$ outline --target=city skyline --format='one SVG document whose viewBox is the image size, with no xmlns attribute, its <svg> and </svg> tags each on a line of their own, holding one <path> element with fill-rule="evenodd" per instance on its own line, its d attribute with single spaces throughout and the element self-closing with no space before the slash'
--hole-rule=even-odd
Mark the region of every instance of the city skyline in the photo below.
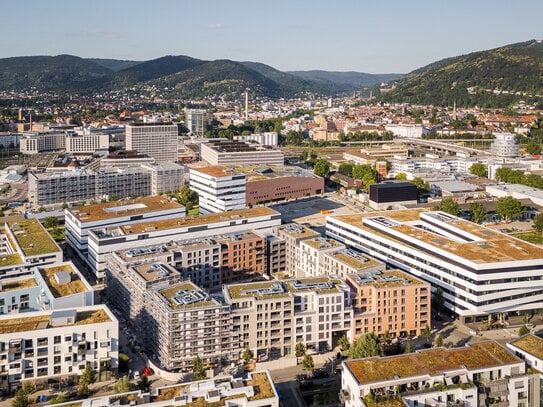
<svg viewBox="0 0 543 407">
<path fill-rule="evenodd" d="M 90 5 L 62 0 L 45 3 L 33 0 L 25 0 L 4 5 L 4 12 L 7 17 L 1 29 L 6 39 L 0 57 L 71 54 L 86 58 L 108 58 L 143 61 L 167 55 L 186 55 L 204 60 L 225 59 L 260 62 L 282 70 L 304 70 L 355 71 L 373 73 L 406 73 L 441 59 L 539 38 L 543 35 L 537 20 L 543 9 L 543 3 L 529 0 L 514 4 L 506 1 L 468 3 L 464 0 L 453 3 L 436 3 L 428 0 L 372 2 L 339 1 L 333 4 L 320 0 L 311 3 L 278 1 L 256 4 L 247 0 L 183 2 L 162 0 L 152 9 L 139 0 L 108 2 L 97 0 Z"/>
</svg>

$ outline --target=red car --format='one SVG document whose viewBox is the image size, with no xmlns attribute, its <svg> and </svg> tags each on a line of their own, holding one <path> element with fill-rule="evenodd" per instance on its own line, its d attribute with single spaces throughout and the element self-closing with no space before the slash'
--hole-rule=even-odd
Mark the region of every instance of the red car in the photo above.
<svg viewBox="0 0 543 407">
<path fill-rule="evenodd" d="M 146 367 L 142 370 L 142 374 L 148 377 L 152 375 L 153 373 L 152 369 L 148 367 Z"/>
</svg>

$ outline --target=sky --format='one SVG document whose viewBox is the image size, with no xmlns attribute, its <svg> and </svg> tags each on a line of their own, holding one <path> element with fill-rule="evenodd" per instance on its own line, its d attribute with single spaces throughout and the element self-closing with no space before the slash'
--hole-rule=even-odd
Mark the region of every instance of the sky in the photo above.
<svg viewBox="0 0 543 407">
<path fill-rule="evenodd" d="M 148 60 L 167 55 L 185 55 L 205 60 L 224 59 L 265 63 L 283 71 L 302 70 L 357 71 L 371 73 L 406 73 L 440 59 L 543 37 L 543 0 L 537 0 L 311 0 L 87 0 L 4 0 L 2 7 L 0 58 L 17 56 L 69 54 L 87 58 L 107 58 L 131 60 Z"/>
</svg>

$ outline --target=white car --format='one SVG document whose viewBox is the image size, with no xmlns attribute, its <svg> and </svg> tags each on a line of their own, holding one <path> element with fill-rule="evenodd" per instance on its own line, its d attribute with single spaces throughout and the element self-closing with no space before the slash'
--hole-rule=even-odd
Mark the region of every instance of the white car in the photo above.
<svg viewBox="0 0 543 407">
<path fill-rule="evenodd" d="M 140 375 L 139 371 L 135 371 L 133 374 L 133 378 L 136 380 L 140 379 Z"/>
</svg>

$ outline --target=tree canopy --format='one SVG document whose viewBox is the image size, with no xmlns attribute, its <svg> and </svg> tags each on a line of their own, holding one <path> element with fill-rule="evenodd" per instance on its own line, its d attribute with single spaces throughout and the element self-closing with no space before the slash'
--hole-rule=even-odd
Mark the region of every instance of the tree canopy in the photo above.
<svg viewBox="0 0 543 407">
<path fill-rule="evenodd" d="M 527 144 L 526 148 L 526 152 L 532 155 L 537 155 L 541 154 L 542 149 L 540 144 L 533 140 L 532 140 Z"/>
<path fill-rule="evenodd" d="M 383 355 L 383 349 L 378 339 L 375 334 L 372 332 L 360 336 L 351 346 L 349 349 L 348 354 L 350 358 L 361 358 L 373 356 L 378 356 Z"/>
<path fill-rule="evenodd" d="M 469 169 L 470 173 L 479 177 L 487 177 L 488 174 L 486 165 L 485 165 L 481 163 L 474 163 Z"/>
<path fill-rule="evenodd" d="M 478 223 L 479 223 L 487 218 L 487 211 L 485 207 L 482 203 L 478 202 L 472 202 L 469 207 L 472 213 L 472 218 L 473 222 Z"/>
<path fill-rule="evenodd" d="M 323 159 L 318 159 L 315 164 L 314 169 L 314 174 L 324 178 L 325 177 L 327 176 L 330 170 L 331 166 L 331 164 L 327 161 Z"/>
<path fill-rule="evenodd" d="M 445 197 L 436 207 L 436 209 L 453 215 L 456 216 L 458 215 L 460 211 L 460 207 L 459 205 L 454 199 L 450 197 Z"/>
<path fill-rule="evenodd" d="M 205 370 L 202 361 L 199 356 L 196 356 L 193 361 L 193 379 L 196 380 L 202 380 L 206 378 Z"/>
<path fill-rule="evenodd" d="M 538 232 L 542 233 L 543 231 L 543 214 L 540 213 L 533 218 L 533 226 Z"/>
<path fill-rule="evenodd" d="M 496 212 L 507 222 L 520 216 L 524 211 L 524 210 L 519 200 L 510 196 L 506 196 L 497 199 L 496 204 Z"/>
</svg>

